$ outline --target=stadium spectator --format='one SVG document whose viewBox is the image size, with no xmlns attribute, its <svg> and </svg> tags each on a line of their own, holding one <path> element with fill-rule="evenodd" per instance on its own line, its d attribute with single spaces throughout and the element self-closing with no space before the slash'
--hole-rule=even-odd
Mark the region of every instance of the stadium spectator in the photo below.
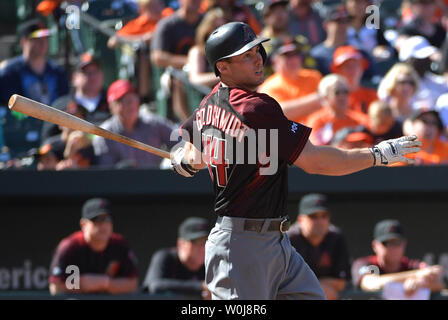
<svg viewBox="0 0 448 320">
<path fill-rule="evenodd" d="M 139 15 L 138 17 L 127 22 L 121 29 L 117 31 L 116 35 L 109 38 L 108 45 L 110 47 L 117 47 L 120 38 L 124 40 L 131 41 L 137 40 L 138 41 L 145 41 L 149 43 L 153 35 L 159 20 L 168 16 L 174 12 L 170 6 L 165 8 L 161 0 L 137 0 Z"/>
<path fill-rule="evenodd" d="M 258 35 L 261 31 L 261 25 L 257 19 L 257 17 L 253 14 L 251 10 L 243 1 L 231 0 L 203 0 L 201 6 L 202 12 L 215 8 L 220 8 L 224 10 L 225 16 L 226 21 L 236 21 L 243 22 L 249 25 L 254 31 Z"/>
<path fill-rule="evenodd" d="M 311 115 L 308 121 L 308 126 L 313 128 L 310 139 L 314 143 L 320 145 L 325 145 L 330 143 L 335 133 L 345 127 L 349 127 L 361 125 L 366 125 L 368 120 L 365 114 L 349 108 L 349 99 L 350 89 L 347 80 L 341 75 L 331 74 L 324 77 L 319 84 L 319 93 L 322 98 L 322 103 L 324 108 Z"/>
<path fill-rule="evenodd" d="M 161 19 L 170 15 L 175 11 L 170 7 L 164 7 L 163 0 L 137 0 L 139 16 L 127 22 L 114 36 L 110 37 L 107 43 L 108 47 L 113 48 L 120 47 L 121 51 L 120 61 L 122 68 L 127 71 L 120 74 L 128 74 L 129 78 L 136 71 L 128 71 L 135 66 L 138 79 L 138 91 L 140 96 L 145 100 L 149 100 L 150 91 L 153 86 L 151 82 L 151 66 L 148 58 L 150 42 L 154 34 L 157 24 Z M 130 44 L 136 50 L 129 50 Z M 129 65 L 132 65 L 130 69 Z"/>
<path fill-rule="evenodd" d="M 377 100 L 376 90 L 361 85 L 361 81 L 363 76 L 364 71 L 368 68 L 369 63 L 359 50 L 352 46 L 341 46 L 334 52 L 333 61 L 331 67 L 332 72 L 344 76 L 349 83 L 350 93 L 349 99 L 350 99 L 349 105 L 351 110 L 353 110 L 364 113 L 368 113 L 368 107 L 373 101 Z"/>
<path fill-rule="evenodd" d="M 65 146 L 62 140 L 50 138 L 45 140 L 39 148 L 34 148 L 30 150 L 29 155 L 33 156 L 33 160 L 34 160 L 36 164 L 36 168 L 38 171 L 47 170 L 55 170 L 59 162 L 64 159 L 64 148 Z"/>
<path fill-rule="evenodd" d="M 331 212 L 328 206 L 328 200 L 326 196 L 321 194 L 307 194 L 301 199 L 299 207 L 299 214 L 296 221 L 287 232 L 292 245 L 303 258 L 317 276 L 328 300 L 337 300 L 341 291 L 345 288 L 346 281 L 350 279 L 350 266 L 348 249 L 344 237 L 339 229 L 331 223 Z"/>
<path fill-rule="evenodd" d="M 82 109 L 83 113 L 82 118 L 97 125 L 103 122 L 111 116 L 107 100 L 106 93 L 104 86 L 104 76 L 99 59 L 95 58 L 89 51 L 81 55 L 72 76 L 72 81 L 73 89 L 70 93 L 59 98 L 51 105 L 60 110 L 66 110 L 69 108 L 68 104 L 73 101 L 78 105 L 77 109 Z M 58 134 L 62 131 L 54 124 L 45 121 L 42 130 L 42 137 L 46 138 Z"/>
<path fill-rule="evenodd" d="M 337 147 L 344 149 L 364 148 L 373 146 L 373 139 L 371 135 L 362 130 L 366 127 L 361 126 L 359 127 L 346 127 L 341 129 L 336 132 L 331 141 L 331 145 Z"/>
<path fill-rule="evenodd" d="M 439 114 L 435 109 L 418 109 L 413 114 L 404 124 L 404 132 L 416 134 L 422 142 L 421 151 L 409 157 L 416 159 L 416 165 L 429 165 L 448 164 L 448 143 L 445 136 L 443 134 L 443 125 L 440 119 Z"/>
<path fill-rule="evenodd" d="M 402 121 L 397 120 L 393 113 L 393 111 L 389 104 L 383 101 L 374 101 L 369 107 L 368 115 L 369 119 L 368 126 L 365 127 L 364 131 L 372 136 L 373 144 L 376 144 L 382 141 L 401 137 L 403 135 L 402 126 Z"/>
<path fill-rule="evenodd" d="M 290 10 L 289 28 L 292 36 L 302 35 L 306 37 L 309 41 L 312 47 L 324 41 L 325 37 L 325 30 L 323 29 L 323 25 L 322 20 L 319 14 L 312 6 L 312 0 L 291 0 L 290 5 L 289 12 Z"/>
<path fill-rule="evenodd" d="M 398 282 L 403 283 L 404 290 L 406 294 L 410 295 L 420 288 L 429 288 L 433 291 L 440 291 L 444 286 L 441 278 L 443 270 L 440 266 L 428 266 L 424 263 L 416 260 L 412 260 L 405 256 L 405 251 L 407 243 L 402 227 L 399 221 L 395 220 L 382 220 L 376 224 L 374 231 L 374 239 L 372 242 L 372 248 L 375 254 L 370 256 L 362 257 L 355 260 L 351 268 L 353 284 L 357 287 L 365 291 L 377 291 L 383 289 L 386 284 L 393 282 Z M 375 267 L 378 268 L 379 274 L 373 272 Z"/>
<path fill-rule="evenodd" d="M 397 63 L 389 70 L 381 81 L 378 88 L 378 98 L 388 103 L 392 109 L 394 117 L 402 121 L 403 121 L 411 115 L 413 111 L 413 106 L 411 103 L 412 99 L 419 89 L 420 78 L 416 72 L 411 66 L 404 63 Z"/>
<path fill-rule="evenodd" d="M 444 93 L 446 94 L 443 94 L 437 99 L 435 108 L 438 112 L 444 128 L 445 134 L 448 134 L 448 93 Z"/>
<path fill-rule="evenodd" d="M 204 281 L 205 277 L 204 256 L 205 258 L 205 243 L 208 235 L 209 229 L 208 223 L 206 219 L 195 217 L 191 217 L 184 220 L 179 227 L 176 247 L 161 249 L 153 254 L 143 285 L 144 290 L 154 294 L 173 294 L 184 295 L 190 298 L 195 298 L 210 299 L 210 294 L 207 289 Z"/>
<path fill-rule="evenodd" d="M 157 68 L 165 68 L 169 66 L 176 69 L 181 69 L 188 63 L 188 52 L 195 42 L 196 30 L 202 19 L 202 15 L 199 10 L 200 8 L 201 0 L 179 0 L 179 8 L 171 15 L 159 21 L 151 42 L 151 51 L 150 55 L 151 61 Z M 169 118 L 184 121 L 189 117 L 190 113 L 187 96 L 182 83 L 177 78 L 172 78 L 170 82 L 169 88 L 171 95 L 171 105 Z"/>
<path fill-rule="evenodd" d="M 131 138 L 157 148 L 172 148 L 178 141 L 171 141 L 170 136 L 175 127 L 170 121 L 149 112 L 146 109 L 140 108 L 140 99 L 130 81 L 121 79 L 112 83 L 109 88 L 107 94 L 107 99 L 113 116 L 100 125 L 108 130 Z M 158 168 L 161 162 L 161 157 L 152 154 L 96 135 L 93 139 L 93 143 L 95 154 L 98 158 L 98 165 L 108 167 L 117 166 Z"/>
<path fill-rule="evenodd" d="M 435 105 L 438 97 L 443 94 L 448 92 L 448 86 L 446 80 L 442 77 L 432 72 L 431 65 L 435 56 L 439 55 L 439 50 L 435 47 L 430 45 L 426 39 L 420 36 L 413 36 L 401 42 L 399 46 L 399 59 L 403 62 L 413 67 L 420 78 L 419 87 L 411 102 L 415 109 L 418 108 L 433 108 Z"/>
<path fill-rule="evenodd" d="M 48 38 L 50 35 L 50 30 L 46 28 L 45 24 L 36 18 L 25 22 L 19 26 L 18 33 L 22 54 L 3 63 L 0 72 L 0 106 L 7 106 L 9 100 L 12 94 L 19 94 L 48 105 L 52 103 L 59 97 L 68 93 L 68 82 L 65 70 L 47 57 L 48 49 Z M 28 117 L 11 112 L 7 109 L 4 116 L 4 136 L 6 144 L 9 148 L 13 158 L 21 154 L 34 147 L 39 147 L 41 140 L 41 135 L 42 121 L 37 119 Z"/>
<path fill-rule="evenodd" d="M 266 2 L 262 13 L 263 17 L 264 28 L 262 30 L 260 36 L 268 38 L 274 40 L 278 38 L 283 39 L 288 38 L 292 38 L 288 28 L 289 27 L 288 0 L 272 0 L 267 2 Z M 266 45 L 266 53 L 269 55 L 273 46 Z"/>
<path fill-rule="evenodd" d="M 393 114 L 391 107 L 385 101 L 374 101 L 369 108 L 367 125 L 343 128 L 336 133 L 331 141 L 331 145 L 348 149 L 355 148 L 369 147 L 382 141 L 400 137 L 403 135 L 402 122 L 396 119 Z"/>
<path fill-rule="evenodd" d="M 196 30 L 203 16 L 199 13 L 200 0 L 179 0 L 179 9 L 169 16 L 160 20 L 157 26 L 151 42 L 151 61 L 157 66 L 163 68 L 170 66 L 177 69 L 182 69 L 187 62 L 187 55 L 190 48 L 194 45 Z"/>
<path fill-rule="evenodd" d="M 49 290 L 52 295 L 63 293 L 102 293 L 117 294 L 132 293 L 136 291 L 138 284 L 138 273 L 136 265 L 136 259 L 128 244 L 122 235 L 113 232 L 113 225 L 111 213 L 111 204 L 107 199 L 99 198 L 93 198 L 85 202 L 82 209 L 82 216 L 80 222 L 81 230 L 74 233 L 61 241 L 55 250 L 50 267 Z M 78 280 L 68 278 L 67 266 L 78 266 L 80 276 Z"/>
<path fill-rule="evenodd" d="M 317 110 L 321 107 L 318 91 L 319 83 L 322 77 L 320 73 L 316 70 L 308 69 L 302 67 L 303 59 L 303 55 L 300 44 L 292 38 L 288 39 L 278 39 L 277 43 L 273 44 L 274 49 L 271 55 L 271 59 L 274 73 L 266 79 L 260 87 L 258 91 L 269 95 L 279 102 L 287 118 L 300 123 L 305 123 L 308 116 Z"/>
<path fill-rule="evenodd" d="M 377 23 L 379 23 L 379 28 L 373 27 L 367 23 L 368 13 L 367 7 L 373 4 L 373 0 L 345 0 L 345 6 L 347 11 L 352 18 L 349 26 L 347 30 L 347 43 L 368 54 L 374 61 L 381 60 L 390 59 L 393 52 L 388 42 L 384 37 L 384 31 L 379 20 Z"/>
<path fill-rule="evenodd" d="M 273 52 L 273 44 L 293 38 L 300 46 L 303 60 L 302 63 L 304 68 L 312 69 L 316 69 L 316 61 L 310 55 L 311 46 L 307 38 L 302 35 L 298 35 L 293 37 L 289 30 L 288 1 L 282 0 L 276 0 L 272 1 L 267 1 L 263 10 L 263 17 L 264 27 L 261 33 L 261 36 L 267 38 L 272 39 L 263 45 L 268 56 L 268 58 L 264 66 L 264 74 L 266 78 L 273 74 L 271 56 Z"/>
<path fill-rule="evenodd" d="M 341 46 L 347 45 L 347 30 L 350 18 L 343 5 L 331 7 L 326 14 L 324 20 L 324 26 L 327 35 L 325 40 L 312 48 L 310 54 L 316 61 L 318 70 L 324 75 L 331 73 L 330 67 L 333 61 L 333 56 L 336 49 Z"/>
<path fill-rule="evenodd" d="M 224 11 L 218 7 L 207 11 L 197 29 L 196 34 L 196 44 L 189 50 L 188 57 L 188 75 L 191 83 L 211 87 L 215 86 L 219 82 L 219 78 L 215 74 L 208 63 L 205 54 L 205 43 L 209 35 L 218 27 L 226 23 L 224 16 Z"/>
<path fill-rule="evenodd" d="M 50 35 L 50 31 L 43 22 L 37 19 L 25 21 L 18 29 L 18 35 L 22 51 L 22 55 L 10 59 L 0 71 L 0 103 L 6 105 L 11 95 L 15 93 L 19 94 L 48 105 L 52 103 L 59 97 L 67 93 L 69 89 L 68 82 L 65 70 L 47 57 L 48 49 L 48 38 Z"/>
<path fill-rule="evenodd" d="M 30 155 L 33 155 L 37 163 L 37 170 L 45 170 L 54 169 L 58 170 L 88 168 L 92 165 L 96 165 L 96 159 L 92 144 L 92 139 L 89 134 L 66 127 L 58 126 L 62 133 L 47 138 L 39 149 L 34 149 L 30 150 Z M 64 111 L 79 118 L 86 120 L 87 110 L 73 100 L 67 104 L 67 107 Z"/>
<path fill-rule="evenodd" d="M 398 30 L 400 37 L 404 37 L 421 36 L 427 39 L 430 44 L 438 48 L 441 48 L 445 39 L 446 31 L 439 20 L 434 22 L 435 13 L 437 9 L 437 5 L 436 0 L 409 0 L 410 6 L 410 11 L 412 14 L 408 21 L 405 21 L 404 25 Z"/>
</svg>

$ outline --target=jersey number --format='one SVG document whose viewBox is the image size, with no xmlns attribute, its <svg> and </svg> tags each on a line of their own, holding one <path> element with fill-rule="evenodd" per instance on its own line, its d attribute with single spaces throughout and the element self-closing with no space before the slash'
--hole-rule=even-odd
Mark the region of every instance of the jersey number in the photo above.
<svg viewBox="0 0 448 320">
<path fill-rule="evenodd" d="M 209 172 L 211 176 L 216 182 L 219 187 L 226 187 L 228 179 L 227 172 L 229 166 L 228 162 L 226 158 L 226 140 L 210 136 L 212 135 L 203 135 L 204 157 L 206 162 L 208 166 Z"/>
</svg>

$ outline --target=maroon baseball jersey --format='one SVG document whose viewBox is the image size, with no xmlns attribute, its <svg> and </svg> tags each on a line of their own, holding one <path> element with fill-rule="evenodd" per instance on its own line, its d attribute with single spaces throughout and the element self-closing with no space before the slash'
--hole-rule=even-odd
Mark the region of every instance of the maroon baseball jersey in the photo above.
<svg viewBox="0 0 448 320">
<path fill-rule="evenodd" d="M 268 95 L 242 89 L 226 87 L 218 84 L 209 95 L 205 97 L 193 114 L 180 128 L 183 139 L 193 143 L 202 153 L 214 185 L 215 197 L 215 211 L 218 215 L 251 218 L 275 218 L 286 215 L 286 200 L 288 192 L 287 166 L 293 164 L 302 151 L 311 132 L 310 128 L 289 120 L 285 117 L 279 104 Z"/>
<path fill-rule="evenodd" d="M 138 275 L 135 256 L 125 240 L 120 234 L 113 233 L 105 250 L 101 252 L 96 252 L 91 249 L 84 239 L 82 231 L 77 231 L 61 241 L 55 251 L 50 268 L 50 274 L 49 283 L 53 282 L 57 279 L 64 280 L 70 275 L 66 273 L 67 266 L 74 265 L 78 267 L 81 274 L 105 274 L 112 278 L 123 277 L 137 277 Z"/>
</svg>

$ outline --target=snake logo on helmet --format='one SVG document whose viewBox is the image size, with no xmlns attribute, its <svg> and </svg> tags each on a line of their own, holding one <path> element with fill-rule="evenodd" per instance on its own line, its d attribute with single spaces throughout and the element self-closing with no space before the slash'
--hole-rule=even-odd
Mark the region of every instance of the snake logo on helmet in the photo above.
<svg viewBox="0 0 448 320">
<path fill-rule="evenodd" d="M 205 45 L 206 57 L 209 63 L 213 68 L 216 75 L 219 76 L 219 71 L 216 66 L 217 62 L 224 59 L 239 55 L 249 50 L 258 45 L 260 46 L 260 52 L 264 63 L 266 62 L 267 56 L 266 52 L 261 43 L 269 40 L 269 38 L 257 37 L 252 29 L 247 24 L 240 22 L 230 22 L 219 27 L 214 31 L 212 33 L 207 40 Z"/>
</svg>

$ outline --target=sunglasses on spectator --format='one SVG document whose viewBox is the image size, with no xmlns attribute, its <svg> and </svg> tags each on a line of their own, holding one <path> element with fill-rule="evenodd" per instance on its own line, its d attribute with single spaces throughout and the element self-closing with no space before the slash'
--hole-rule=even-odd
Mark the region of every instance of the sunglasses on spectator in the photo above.
<svg viewBox="0 0 448 320">
<path fill-rule="evenodd" d="M 426 125 L 437 126 L 438 128 L 439 124 L 437 121 L 433 121 L 426 119 L 422 119 L 420 118 L 421 121 Z"/>
<path fill-rule="evenodd" d="M 99 215 L 101 216 L 97 216 L 91 219 L 90 220 L 95 223 L 104 222 L 110 222 L 112 221 L 112 217 L 109 215 Z"/>
<path fill-rule="evenodd" d="M 349 89 L 336 89 L 334 93 L 336 96 L 343 95 L 348 95 L 350 93 Z"/>
<path fill-rule="evenodd" d="M 382 242 L 383 246 L 388 247 L 388 248 L 391 247 L 401 246 L 403 244 L 404 240 L 402 239 L 394 239 L 385 241 Z"/>
<path fill-rule="evenodd" d="M 412 86 L 416 86 L 416 84 L 414 80 L 400 80 L 396 82 L 399 84 L 407 84 Z"/>
</svg>

